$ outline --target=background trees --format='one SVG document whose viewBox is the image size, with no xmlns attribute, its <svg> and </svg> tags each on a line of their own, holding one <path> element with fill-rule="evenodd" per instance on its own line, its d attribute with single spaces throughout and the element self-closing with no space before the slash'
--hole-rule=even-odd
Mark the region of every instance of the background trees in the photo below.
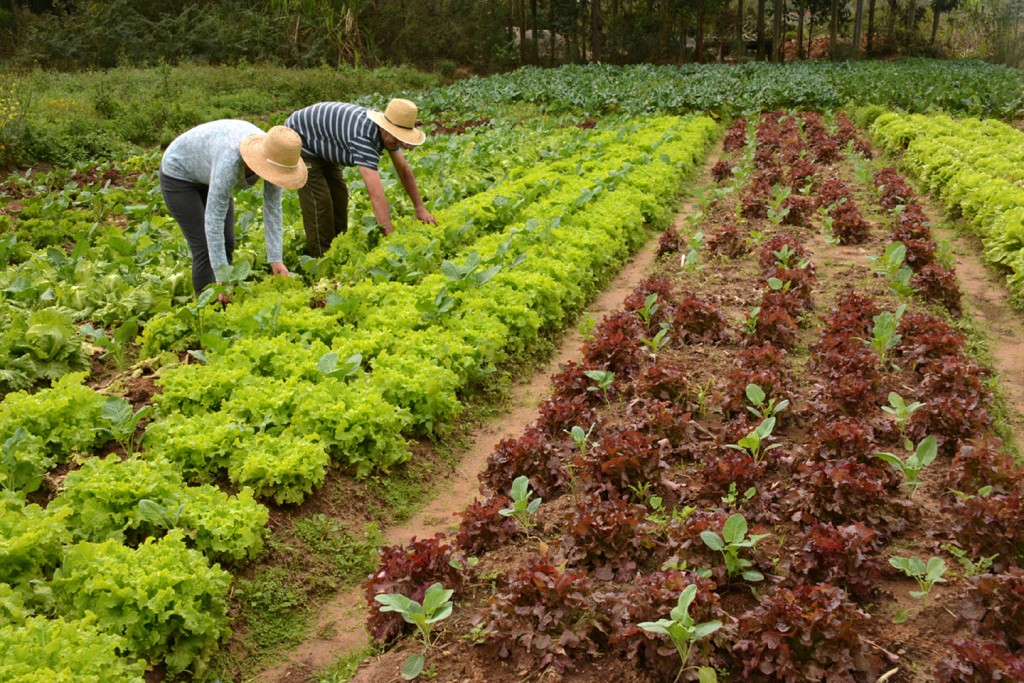
<svg viewBox="0 0 1024 683">
<path fill-rule="evenodd" d="M 841 59 L 909 54 L 976 56 L 1014 65 L 1023 63 L 1024 0 L 643 0 L 163 0 L 0 0 L 0 53 L 20 63 L 67 68 L 188 61 L 220 63 L 244 60 L 300 66 L 349 64 L 372 65 L 406 63 L 451 74 L 459 66 L 483 74 L 527 64 L 550 65 L 596 61 L 614 63 L 758 60 L 784 61 L 813 58 Z"/>
</svg>

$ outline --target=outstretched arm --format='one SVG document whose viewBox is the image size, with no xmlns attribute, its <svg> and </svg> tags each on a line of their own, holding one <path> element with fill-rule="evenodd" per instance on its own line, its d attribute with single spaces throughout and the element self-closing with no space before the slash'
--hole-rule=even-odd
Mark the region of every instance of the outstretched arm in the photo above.
<svg viewBox="0 0 1024 683">
<path fill-rule="evenodd" d="M 391 222 L 389 206 L 384 192 L 383 185 L 378 170 L 360 166 L 358 168 L 367 190 L 371 203 L 375 219 L 382 229 L 385 235 L 390 235 L 394 230 Z"/>
<path fill-rule="evenodd" d="M 436 219 L 426 208 L 421 198 L 412 168 L 409 164 L 400 150 L 388 151 L 396 172 L 406 192 L 412 201 L 417 219 L 424 223 L 436 224 Z"/>
</svg>

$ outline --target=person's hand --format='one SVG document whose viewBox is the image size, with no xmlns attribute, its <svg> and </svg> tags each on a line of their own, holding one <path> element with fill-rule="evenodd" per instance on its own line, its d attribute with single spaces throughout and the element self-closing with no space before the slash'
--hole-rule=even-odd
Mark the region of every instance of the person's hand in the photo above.
<svg viewBox="0 0 1024 683">
<path fill-rule="evenodd" d="M 224 305 L 230 303 L 230 296 L 226 293 L 222 292 L 218 293 L 216 298 L 218 302 Z M 218 281 L 215 285 L 220 286 L 222 283 Z"/>
<path fill-rule="evenodd" d="M 417 207 L 415 213 L 417 219 L 426 224 L 437 224 L 436 218 L 424 207 Z"/>
<path fill-rule="evenodd" d="M 279 276 L 288 277 L 290 273 L 287 267 L 281 262 L 272 262 L 270 263 L 272 274 L 275 276 Z"/>
</svg>

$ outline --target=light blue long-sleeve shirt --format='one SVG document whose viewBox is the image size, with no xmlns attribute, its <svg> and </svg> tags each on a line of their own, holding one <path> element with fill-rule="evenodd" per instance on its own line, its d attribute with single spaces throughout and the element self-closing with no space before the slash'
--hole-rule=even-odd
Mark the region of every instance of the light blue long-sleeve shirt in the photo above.
<svg viewBox="0 0 1024 683">
<path fill-rule="evenodd" d="M 263 133 L 261 129 L 249 122 L 238 120 L 219 120 L 199 125 L 180 135 L 169 145 L 162 158 L 161 169 L 165 175 L 181 180 L 207 185 L 209 189 L 205 211 L 205 231 L 210 260 L 214 272 L 228 263 L 223 235 L 223 227 L 233 189 L 246 187 L 245 165 L 240 152 L 240 143 L 246 136 Z M 264 228 L 268 263 L 281 262 L 283 254 L 282 188 L 264 180 Z"/>
</svg>

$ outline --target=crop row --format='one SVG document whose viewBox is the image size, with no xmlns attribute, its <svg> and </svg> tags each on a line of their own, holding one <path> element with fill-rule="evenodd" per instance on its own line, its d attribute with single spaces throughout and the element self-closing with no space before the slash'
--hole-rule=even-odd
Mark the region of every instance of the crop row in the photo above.
<svg viewBox="0 0 1024 683">
<path fill-rule="evenodd" d="M 931 116 L 888 113 L 878 117 L 872 127 L 874 135 L 884 147 L 893 152 L 903 151 L 903 162 L 920 180 L 927 189 L 938 196 L 952 215 L 962 215 L 984 242 L 986 260 L 1009 268 L 1008 283 L 1015 296 L 1024 297 L 1024 133 L 995 120 L 954 119 L 947 116 Z"/>
<path fill-rule="evenodd" d="M 872 680 L 896 662 L 895 645 L 877 623 L 889 619 L 899 570 L 916 576 L 921 613 L 932 585 L 955 578 L 941 557 L 917 558 L 941 543 L 965 567 L 967 636 L 944 643 L 933 675 L 944 682 L 1019 678 L 1024 548 L 1020 541 L 1020 468 L 991 435 L 985 371 L 968 357 L 963 336 L 913 297 L 914 290 L 958 315 L 958 293 L 938 259 L 922 210 L 893 168 L 865 176 L 892 226 L 892 245 L 874 259 L 881 295 L 842 291 L 814 334 L 817 282 L 807 227 L 826 229 L 835 207 L 852 202 L 852 193 L 838 196 L 837 174 L 815 159 L 809 183 L 800 175 L 801 159 L 823 156 L 828 144 L 802 145 L 800 128 L 812 140 L 821 121 L 768 114 L 748 143 L 749 153 L 727 170 L 737 180 L 705 208 L 704 240 L 667 233 L 662 247 L 681 254 L 690 276 L 722 269 L 745 282 L 746 317 L 733 323 L 715 296 L 696 296 L 666 277 L 648 278 L 627 299 L 624 310 L 605 319 L 582 350 L 582 358 L 553 378 L 552 393 L 522 436 L 499 443 L 481 477 L 481 499 L 465 509 L 459 533 L 384 549 L 379 569 L 365 584 L 371 634 L 385 642 L 410 628 L 394 606 L 429 601 L 428 588 L 436 582 L 456 590 L 456 609 L 474 610 L 472 632 L 443 635 L 447 659 L 434 664 L 439 680 L 460 680 L 452 662 L 493 672 L 582 668 L 580 675 L 628 676 L 636 669 L 667 680 L 682 673 L 714 681 L 712 666 L 747 680 Z M 789 181 L 794 194 L 825 210 L 807 222 L 786 211 L 784 191 Z M 917 539 L 924 509 L 949 521 L 925 541 Z M 741 186 L 763 180 L 777 170 L 774 193 L 751 196 Z M 881 243 L 867 223 L 854 241 Z M 741 261 L 752 250 L 756 258 L 756 276 Z M 745 125 L 733 132 L 742 150 Z M 700 367 L 715 356 L 724 366 Z M 927 608 L 943 619 L 945 605 Z M 931 288 L 932 273 L 946 288 Z"/>
<path fill-rule="evenodd" d="M 220 312 L 194 304 L 191 320 L 163 314 L 150 320 L 143 333 L 145 348 L 157 352 L 199 332 L 206 363 L 164 369 L 155 414 L 138 457 L 90 461 L 66 477 L 60 494 L 44 509 L 13 495 L 1 523 L 19 552 L 0 581 L 11 587 L 9 616 L 2 619 L 16 654 L 42 628 L 65 622 L 91 635 L 91 618 L 99 628 L 84 647 L 111 653 L 115 648 L 166 666 L 171 674 L 198 668 L 225 633 L 228 574 L 209 561 L 242 562 L 259 551 L 267 511 L 252 499 L 253 492 L 281 503 L 299 501 L 324 479 L 330 457 L 360 475 L 407 459 L 406 434 L 429 433 L 435 422 L 450 421 L 460 407 L 458 393 L 486 378 L 491 368 L 536 347 L 541 335 L 559 329 L 643 238 L 649 222 L 661 223 L 682 179 L 697 165 L 718 126 L 708 118 L 667 118 L 626 124 L 593 134 L 589 155 L 564 166 L 539 164 L 549 174 L 557 170 L 545 193 L 517 206 L 505 222 L 493 220 L 494 197 L 478 212 L 489 221 L 450 218 L 466 230 L 436 233 L 446 255 L 420 277 L 388 280 L 369 273 L 352 284 L 305 289 L 299 281 L 278 279 L 236 288 L 235 303 Z M 139 447 L 125 426 L 140 415 L 124 402 L 115 404 L 80 385 L 81 375 L 68 375 L 51 389 L 8 394 L 0 411 L 6 453 L 28 489 L 39 485 L 41 468 L 101 449 L 117 436 L 129 454 Z M 241 491 L 230 498 L 208 484 L 189 486 L 186 482 L 211 481 L 224 472 Z M 36 588 L 45 585 L 57 599 L 43 603 Z M 45 625 L 24 615 L 34 613 L 55 617 Z"/>
</svg>

